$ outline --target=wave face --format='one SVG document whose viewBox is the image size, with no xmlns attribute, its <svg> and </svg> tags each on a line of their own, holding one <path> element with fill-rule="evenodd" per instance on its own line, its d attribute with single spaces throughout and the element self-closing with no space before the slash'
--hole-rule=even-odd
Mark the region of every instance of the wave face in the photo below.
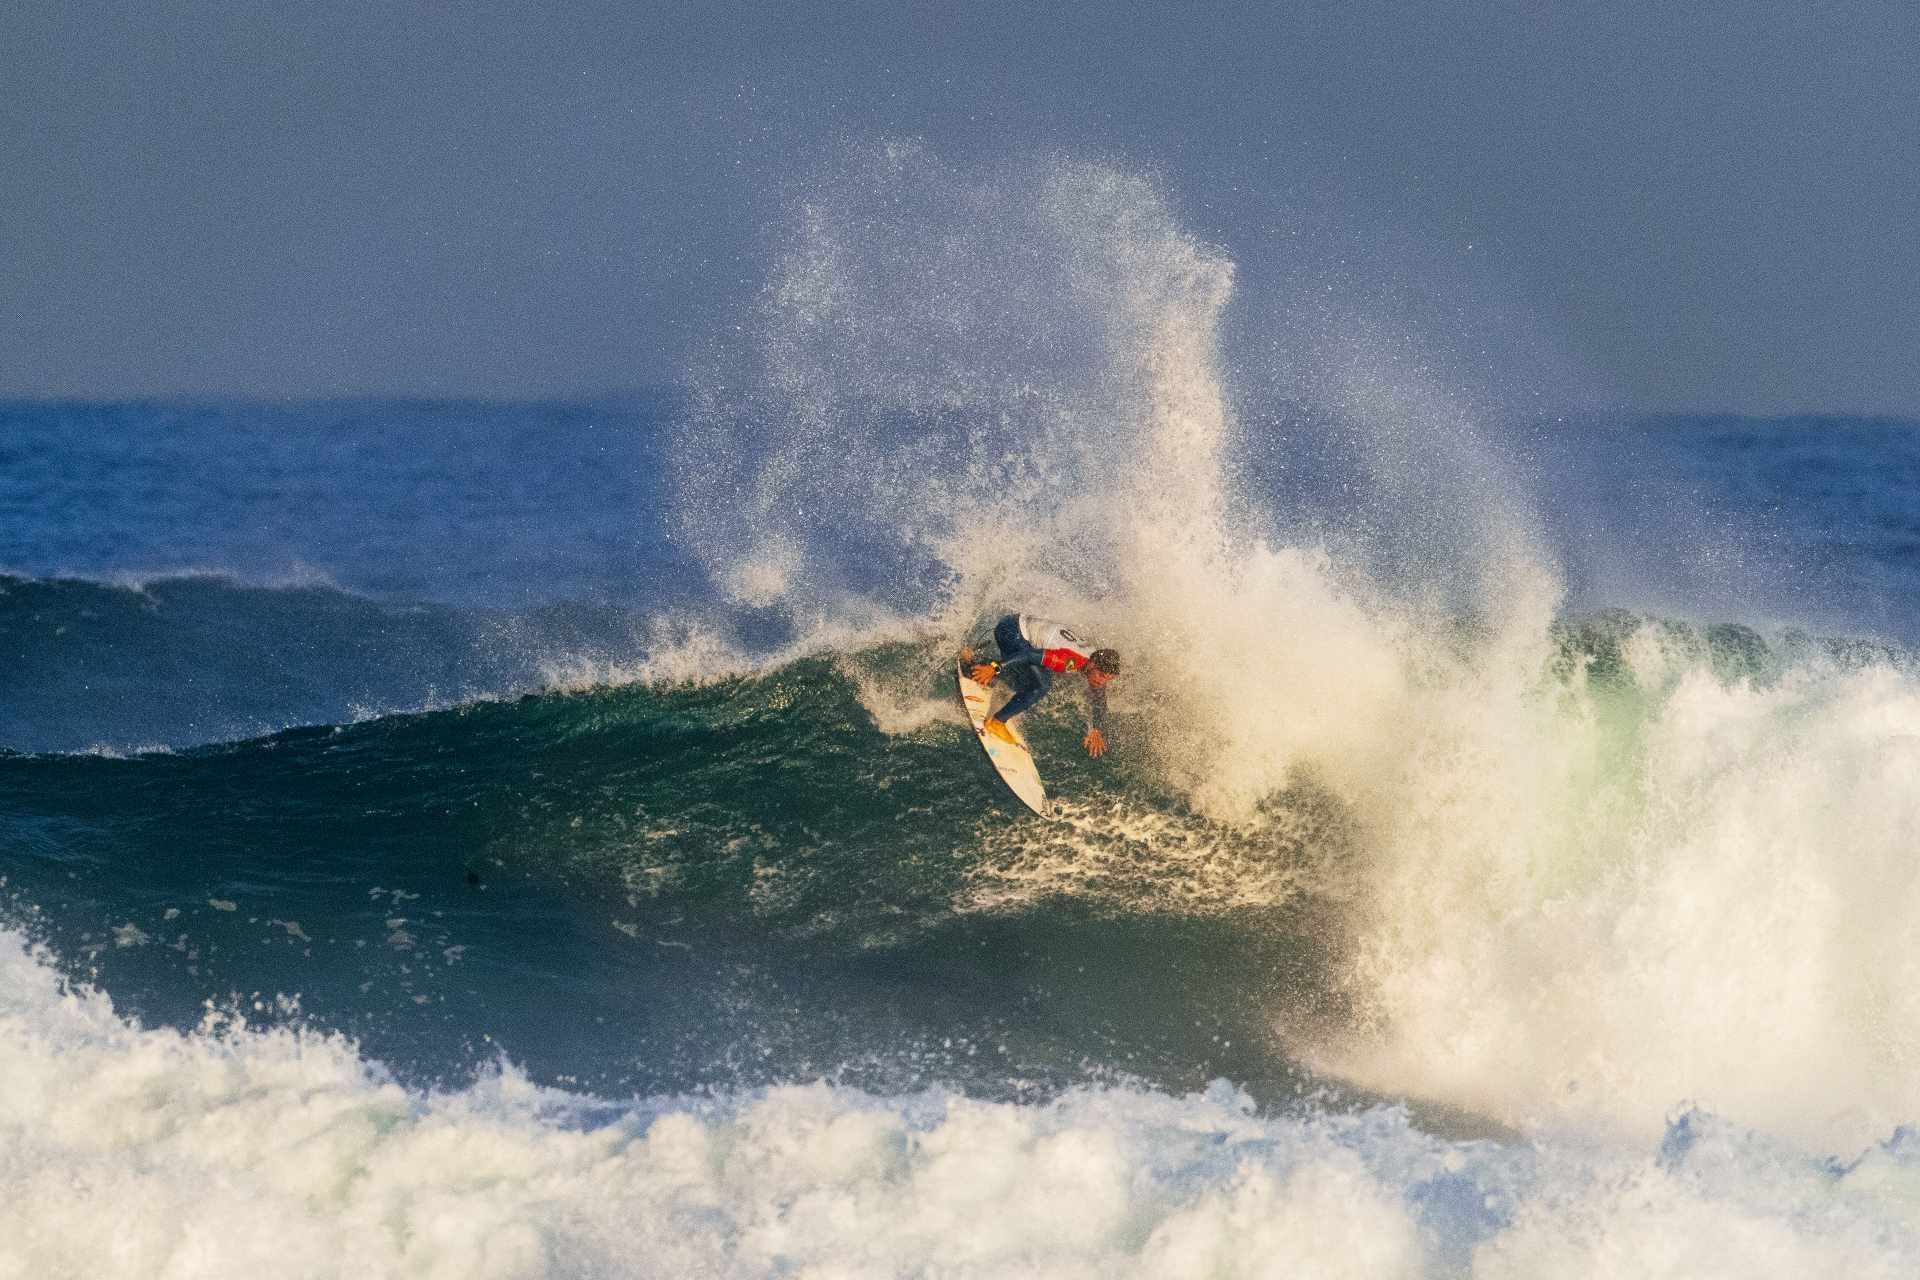
<svg viewBox="0 0 1920 1280">
<path fill-rule="evenodd" d="M 634 686 L 489 703 L 159 755 L 0 757 L 0 803 L 10 835 L 33 853 L 9 882 L 48 921 L 43 936 L 142 1017 L 180 1024 L 227 991 L 300 993 L 304 1015 L 353 1035 L 385 1061 L 435 1079 L 460 1078 L 485 1043 L 551 1078 L 589 1079 L 603 1089 L 663 1092 L 820 1072 L 919 1088 L 941 1080 L 994 1094 L 1055 1090 L 1093 1070 L 1147 1074 L 1191 1088 L 1226 1070 L 1258 1087 L 1284 1091 L 1293 1077 L 1274 1034 L 1240 990 L 1307 978 L 1314 942 L 1297 906 L 1309 851 L 1211 829 L 1135 766 L 1130 786 L 1100 781 L 1086 762 L 1056 770 L 1066 816 L 1040 838 L 999 800 L 944 697 L 945 654 L 894 646 L 692 688 Z M 860 702 L 861 687 L 917 680 L 927 700 L 919 726 L 883 733 Z M 1079 734 L 1056 715 L 1034 731 L 1042 748 L 1064 758 Z"/>
<path fill-rule="evenodd" d="M 1913 662 L 1912 427 L 1864 421 L 1551 420 L 1513 414 L 1389 314 L 1338 318 L 1241 271 L 1145 176 L 1068 156 L 960 167 L 909 144 L 851 146 L 795 190 L 762 294 L 671 395 L 602 405 L 4 406 L 0 427 L 0 1053 L 7 1063 L 5 1237 L 30 1272 L 249 1274 L 352 1258 L 368 1273 L 765 1275 L 861 1265 L 875 1274 L 1254 1274 L 1277 1258 L 1358 1275 L 1899 1275 L 1913 1270 L 1920 976 L 1907 943 L 1920 919 L 1920 682 Z M 1060 816 L 1034 822 L 1001 793 L 952 702 L 951 655 L 1014 609 L 1067 617 L 1126 654 L 1106 759 L 1084 757 L 1077 690 L 1066 680 L 1029 723 Z M 112 1259 L 77 1225 L 96 1197 L 149 1206 Z M 1084 1225 L 1038 1210 L 1071 1196 Z"/>
</svg>

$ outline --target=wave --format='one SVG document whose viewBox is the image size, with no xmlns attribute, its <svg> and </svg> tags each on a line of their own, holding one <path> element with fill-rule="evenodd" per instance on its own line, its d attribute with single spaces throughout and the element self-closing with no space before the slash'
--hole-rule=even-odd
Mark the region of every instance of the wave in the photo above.
<svg viewBox="0 0 1920 1280">
<path fill-rule="evenodd" d="M 0 827 L 21 858 L 10 883 L 40 914 L 45 940 L 146 1014 L 179 1024 L 222 990 L 302 991 L 308 1008 L 433 1076 L 463 1070 L 485 1035 L 522 1047 L 534 1068 L 667 1088 L 846 1066 L 876 1078 L 1061 1088 L 1094 1066 L 1190 1081 L 1213 1060 L 1288 1092 L 1297 1075 L 1261 1013 L 1240 1006 L 1233 983 L 1197 992 L 1194 978 L 1306 972 L 1315 931 L 1298 907 L 1313 822 L 1288 841 L 1213 827 L 1123 754 L 1104 778 L 1070 756 L 1079 730 L 1056 708 L 1034 727 L 1066 800 L 1061 822 L 1036 830 L 1005 803 L 951 703 L 946 652 L 898 644 L 788 664 L 756 677 L 547 694 L 134 758 L 0 756 Z M 562 989 L 587 1007 L 625 1009 L 617 1034 L 597 1019 L 556 1029 L 547 1008 Z M 1021 986 L 1046 985 L 1009 1012 L 1001 957 L 1013 953 Z M 863 705 L 884 691 L 893 716 L 889 734 Z M 1187 972 L 1148 961 L 1178 954 Z"/>
<path fill-rule="evenodd" d="M 703 825 L 701 836 L 680 841 L 705 861 L 686 873 L 713 876 L 733 832 L 763 829 L 784 858 L 800 847 L 830 841 L 851 864 L 918 838 L 965 846 L 971 838 L 952 834 L 948 815 L 980 813 L 993 825 L 1016 812 L 998 792 L 982 786 L 993 774 L 964 747 L 964 721 L 951 696 L 951 652 L 926 641 L 885 643 L 777 664 L 749 673 L 703 666 L 696 679 L 671 659 L 608 683 L 282 732 L 256 739 L 129 758 L 11 756 L 7 766 L 17 801 L 97 823 L 117 814 L 212 808 L 209 797 L 233 791 L 235 777 L 273 778 L 272 791 L 228 796 L 219 807 L 226 825 L 259 821 L 280 826 L 295 812 L 324 817 L 344 789 L 403 824 L 476 803 L 488 809 L 487 827 L 521 826 L 520 843 L 539 848 L 545 865 L 598 866 L 598 860 L 631 854 L 619 823 L 601 831 L 595 810 L 644 810 L 667 824 Z M 1054 839 L 1083 828 L 1087 845 L 1122 846 L 1134 821 L 1142 844 L 1169 845 L 1204 831 L 1222 845 L 1237 838 L 1232 828 L 1204 822 L 1179 793 L 1154 775 L 1143 737 L 1122 742 L 1116 759 L 1095 767 L 1077 749 L 1077 716 L 1064 697 L 1034 713 L 1034 737 L 1062 791 L 1063 815 Z M 1142 864 L 1133 886 L 1141 898 L 1184 895 L 1197 913 L 1229 905 L 1173 880 L 1171 867 Z M 514 813 L 551 815 L 554 822 L 508 822 L 496 799 L 510 794 Z M 1287 896 L 1248 889 L 1242 900 L 1270 904 Z M 666 877 L 670 859 L 627 874 Z M 1138 715 L 1121 702 L 1117 722 L 1132 726 Z M 826 898 L 843 910 L 846 894 L 829 885 Z M 1116 858 L 1109 867 L 1113 884 L 1125 882 Z M 1270 830 L 1259 843 L 1263 854 L 1274 847 Z"/>
<path fill-rule="evenodd" d="M 1265 1114 L 1224 1082 L 1182 1097 L 1130 1086 L 1080 1087 L 1045 1103 L 987 1102 L 940 1089 L 891 1096 L 822 1084 L 614 1101 L 535 1085 L 505 1062 L 458 1089 L 409 1090 L 344 1038 L 211 1016 L 191 1033 L 140 1028 L 92 989 L 69 989 L 10 932 L 0 931 L 0 1131 L 11 1155 L 0 1172 L 0 1218 L 14 1262 L 35 1274 L 137 1275 L 350 1269 L 357 1274 L 758 1276 L 845 1265 L 850 1255 L 880 1274 L 1174 1276 L 1259 1271 L 1281 1256 L 1301 1267 L 1359 1275 L 1898 1275 L 1920 1255 L 1912 1190 L 1920 1153 L 1905 1132 L 1844 1163 L 1812 1160 L 1701 1110 L 1677 1115 L 1657 1145 L 1445 1140 L 1419 1130 L 1399 1108 Z M 106 1204 L 116 1205 L 113 1233 L 94 1229 Z"/>
<path fill-rule="evenodd" d="M 686 663 L 700 615 L 676 623 L 645 600 L 622 606 L 563 603 L 516 609 L 466 607 L 372 599 L 320 582 L 255 583 L 209 573 L 108 581 L 0 575 L 0 642 L 9 652 L 9 676 L 0 690 L 0 746 L 23 752 L 112 751 L 248 739 L 295 724 L 334 724 L 394 712 L 450 706 L 578 682 L 584 673 L 654 675 L 656 658 Z"/>
<path fill-rule="evenodd" d="M 462 1069 L 488 1034 L 537 1069 L 660 1089 L 792 1078 L 795 1071 L 850 1071 L 849 1082 L 1055 1092 L 1102 1070 L 1180 1090 L 1221 1072 L 1271 1100 L 1335 1079 L 1521 1126 L 1574 1122 L 1646 1135 L 1684 1098 L 1823 1150 L 1863 1141 L 1920 1110 L 1893 1027 L 1910 1013 L 1898 922 L 1920 909 L 1920 875 L 1900 853 L 1920 761 L 1920 687 L 1897 654 L 1612 614 L 1557 628 L 1548 658 L 1515 688 L 1466 688 L 1445 652 L 1408 677 L 1396 749 L 1373 763 L 1307 755 L 1271 775 L 1248 815 L 1225 821 L 1157 766 L 1165 705 L 1124 694 L 1115 701 L 1116 753 L 1097 765 L 1078 753 L 1075 709 L 1050 699 L 1032 730 L 1063 812 L 1054 823 L 1026 821 L 1000 793 L 949 704 L 945 647 L 891 643 L 793 662 L 756 676 L 533 696 L 133 759 L 0 758 L 0 804 L 14 845 L 34 852 L 12 885 L 51 916 L 91 922 L 47 938 L 164 1020 L 185 1021 L 224 983 L 304 993 L 310 1010 L 434 1076 Z M 634 1034 L 556 1029 L 540 1007 L 561 988 L 602 1006 L 611 987 Z M 101 902 L 118 903 L 111 924 L 162 944 L 128 947 L 101 925 Z"/>
</svg>

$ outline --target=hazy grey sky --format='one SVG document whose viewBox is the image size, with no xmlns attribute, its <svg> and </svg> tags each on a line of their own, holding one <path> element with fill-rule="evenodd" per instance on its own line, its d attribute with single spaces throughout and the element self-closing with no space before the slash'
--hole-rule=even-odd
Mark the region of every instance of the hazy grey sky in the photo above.
<svg viewBox="0 0 1920 1280">
<path fill-rule="evenodd" d="M 0 395 L 561 394 L 673 379 L 683 357 L 761 277 L 780 190 L 841 138 L 912 135 L 959 159 L 1066 147 L 1158 173 L 1197 232 L 1242 262 L 1243 293 L 1285 252 L 1273 229 L 1294 215 L 1439 259 L 1470 252 L 1506 307 L 1621 404 L 1662 409 L 1920 411 L 1920 6 L 1906 0 L 1847 3 L 1458 3 L 1445 0 L 1241 5 L 877 4 L 341 3 L 13 0 L 0 15 Z"/>
</svg>

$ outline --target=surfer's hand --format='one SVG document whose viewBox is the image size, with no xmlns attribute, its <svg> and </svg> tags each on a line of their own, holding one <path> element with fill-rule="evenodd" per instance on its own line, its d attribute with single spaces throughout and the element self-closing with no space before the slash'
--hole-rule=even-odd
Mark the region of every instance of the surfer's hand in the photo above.
<svg viewBox="0 0 1920 1280">
<path fill-rule="evenodd" d="M 1097 728 L 1090 728 L 1083 739 L 1084 744 L 1090 757 L 1097 758 L 1103 756 L 1106 750 L 1106 746 L 1102 732 Z"/>
<path fill-rule="evenodd" d="M 988 663 L 975 666 L 971 673 L 971 678 L 974 682 L 984 686 L 990 684 L 994 679 L 997 673 L 996 665 Z"/>
</svg>

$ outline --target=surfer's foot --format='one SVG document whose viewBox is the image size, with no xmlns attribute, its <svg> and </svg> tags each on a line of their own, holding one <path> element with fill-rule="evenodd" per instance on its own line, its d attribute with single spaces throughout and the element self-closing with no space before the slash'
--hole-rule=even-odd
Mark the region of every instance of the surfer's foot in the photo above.
<svg viewBox="0 0 1920 1280">
<path fill-rule="evenodd" d="M 971 666 L 974 661 L 974 649 L 970 646 L 962 648 L 958 655 L 958 661 L 964 665 Z"/>
<path fill-rule="evenodd" d="M 985 731 L 1002 741 L 1014 745 L 1018 745 L 1018 741 L 1013 734 L 1009 726 L 1002 720 L 995 718 L 989 718 L 984 725 Z"/>
</svg>

